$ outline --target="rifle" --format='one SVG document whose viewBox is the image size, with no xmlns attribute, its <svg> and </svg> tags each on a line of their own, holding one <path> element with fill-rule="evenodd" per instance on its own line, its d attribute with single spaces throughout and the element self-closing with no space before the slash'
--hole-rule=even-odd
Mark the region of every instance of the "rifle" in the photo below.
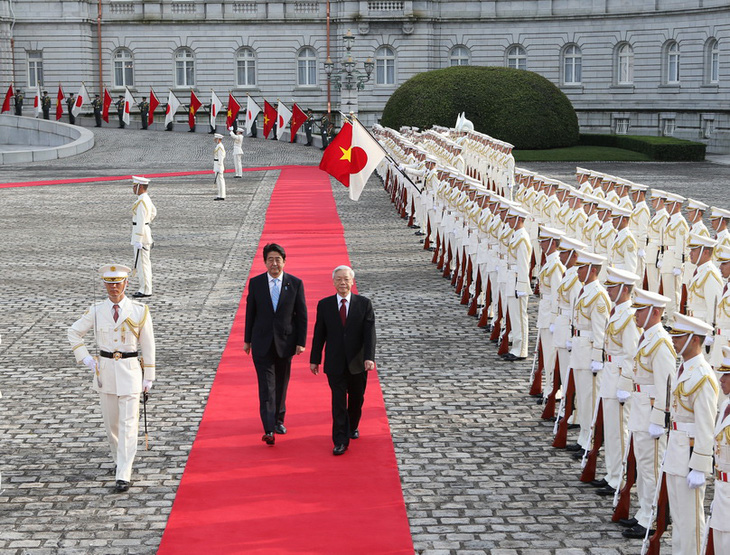
<svg viewBox="0 0 730 555">
<path fill-rule="evenodd" d="M 487 326 L 489 322 L 489 310 L 492 304 L 492 287 L 491 280 L 488 272 L 486 278 L 485 301 L 480 316 L 477 326 L 481 328 Z"/>
<path fill-rule="evenodd" d="M 568 382 L 565 393 L 562 399 L 555 426 L 555 437 L 552 446 L 558 448 L 565 448 L 567 441 L 568 422 L 573 410 L 573 401 L 575 394 L 575 385 L 573 373 L 573 369 L 569 367 L 568 374 Z M 563 415 L 561 419 L 561 411 Z"/>
<path fill-rule="evenodd" d="M 555 407 L 557 391 L 560 389 L 560 370 L 558 357 L 556 356 L 553 372 L 553 387 L 551 392 L 545 400 L 545 406 L 541 418 L 546 420 L 552 418 L 555 414 Z"/>
<path fill-rule="evenodd" d="M 614 511 L 612 517 L 612 522 L 617 522 L 622 519 L 626 519 L 629 517 L 630 499 L 630 495 L 631 489 L 636 480 L 637 473 L 632 434 L 630 434 L 623 461 L 623 475 L 625 479 L 623 487 L 617 488 L 613 501 Z"/>
<path fill-rule="evenodd" d="M 710 524 L 712 518 L 712 514 L 714 509 L 714 499 L 710 507 L 710 511 L 709 516 L 705 524 L 705 528 L 703 533 L 702 546 L 700 553 L 702 553 L 705 555 L 715 555 L 714 544 L 714 539 L 712 531 Z"/>
<path fill-rule="evenodd" d="M 504 332 L 501 337 L 498 350 L 498 354 L 501 355 L 505 354 L 509 352 L 509 335 L 511 331 L 511 323 L 509 310 L 508 309 L 505 321 Z"/>
<path fill-rule="evenodd" d="M 581 482 L 590 482 L 595 479 L 597 459 L 599 451 L 603 443 L 604 436 L 603 415 L 602 399 L 599 397 L 596 401 L 589 440 L 589 446 L 592 442 L 592 449 L 583 455 L 582 466 L 583 470 L 580 479 Z"/>
<path fill-rule="evenodd" d="M 469 303 L 470 291 L 473 279 L 473 268 L 472 255 L 467 254 L 465 258 L 466 265 L 466 269 L 463 275 L 464 279 L 461 285 L 462 296 L 461 299 L 461 305 L 466 305 Z"/>
<path fill-rule="evenodd" d="M 427 212 L 426 217 L 426 233 L 424 239 L 424 245 L 423 249 L 427 251 L 430 247 L 431 224 L 430 220 L 430 216 Z"/>
<path fill-rule="evenodd" d="M 496 297 L 496 310 L 497 312 L 490 337 L 490 341 L 494 342 L 498 341 L 501 334 L 500 332 L 502 325 L 503 311 L 502 306 L 501 295 L 501 291 L 498 291 Z"/>
<path fill-rule="evenodd" d="M 459 285 L 460 280 L 463 279 L 463 270 L 465 259 L 465 255 L 463 245 L 461 248 L 457 247 L 456 251 L 454 267 L 451 277 L 451 285 L 457 289 L 457 295 L 460 290 Z"/>
<path fill-rule="evenodd" d="M 438 228 L 436 230 L 435 242 L 434 253 L 431 262 L 434 264 L 436 264 L 438 260 L 439 256 L 440 246 L 440 236 Z M 430 220 L 429 223 L 430 225 Z"/>
<path fill-rule="evenodd" d="M 477 312 L 478 306 L 478 300 L 481 294 L 481 287 L 482 283 L 481 272 L 481 268 L 477 267 L 477 273 L 475 283 L 474 293 L 467 314 L 470 316 L 475 316 Z"/>
<path fill-rule="evenodd" d="M 538 329 L 538 336 L 535 347 L 531 370 L 529 395 L 534 396 L 542 396 L 542 389 L 543 359 L 541 340 L 540 334 Z"/>
</svg>

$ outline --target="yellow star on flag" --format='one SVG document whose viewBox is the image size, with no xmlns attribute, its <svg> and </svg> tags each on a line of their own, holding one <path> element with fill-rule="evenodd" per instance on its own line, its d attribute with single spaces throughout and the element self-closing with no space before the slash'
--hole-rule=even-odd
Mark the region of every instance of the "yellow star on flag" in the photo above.
<svg viewBox="0 0 730 555">
<path fill-rule="evenodd" d="M 268 116 L 265 115 L 264 118 L 264 122 L 265 126 L 270 121 L 270 117 L 269 119 Z"/>
<path fill-rule="evenodd" d="M 351 155 L 352 147 L 346 149 L 342 147 L 338 147 L 340 148 L 342 152 L 342 156 L 339 160 L 346 160 L 351 163 Z"/>
</svg>

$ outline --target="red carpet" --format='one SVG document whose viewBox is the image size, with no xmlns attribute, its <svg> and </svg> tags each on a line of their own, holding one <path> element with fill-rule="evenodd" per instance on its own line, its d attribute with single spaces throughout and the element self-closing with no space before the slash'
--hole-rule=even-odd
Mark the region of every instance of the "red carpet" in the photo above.
<svg viewBox="0 0 730 555">
<path fill-rule="evenodd" d="M 349 452 L 339 457 L 332 456 L 330 396 L 325 375 L 313 376 L 308 369 L 309 351 L 294 358 L 287 402 L 287 435 L 278 437 L 274 448 L 262 444 L 255 371 L 251 359 L 242 352 L 246 292 L 244 292 L 176 498 L 158 553 L 164 554 L 205 553 L 226 554 L 230 553 L 365 554 L 414 553 L 382 394 L 376 373 L 370 374 L 361 426 L 361 439 L 351 441 Z M 284 168 L 274 190 L 251 276 L 265 271 L 260 250 L 267 241 L 281 243 L 287 251 L 286 270 L 304 280 L 309 314 L 309 343 L 319 298 L 335 293 L 330 274 L 335 265 L 350 263 L 328 176 L 314 167 Z"/>
</svg>

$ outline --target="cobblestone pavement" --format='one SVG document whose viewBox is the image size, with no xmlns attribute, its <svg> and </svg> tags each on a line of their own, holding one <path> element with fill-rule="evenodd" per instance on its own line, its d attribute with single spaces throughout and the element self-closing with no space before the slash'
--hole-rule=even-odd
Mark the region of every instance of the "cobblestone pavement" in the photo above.
<svg viewBox="0 0 730 555">
<path fill-rule="evenodd" d="M 150 191 L 160 213 L 154 227 L 155 296 L 149 300 L 158 339 L 159 374 L 150 405 L 150 451 L 140 450 L 131 494 L 112 495 L 113 471 L 89 374 L 74 362 L 65 337 L 66 328 L 101 291 L 92 288 L 94 269 L 107 260 L 130 260 L 129 211 L 133 197 L 127 181 L 0 190 L 0 221 L 5 246 L 0 252 L 0 391 L 0 469 L 3 479 L 0 500 L 0 554 L 43 553 L 154 553 L 162 534 L 250 266 L 277 171 L 250 172 L 241 180 L 228 177 L 229 197 L 224 203 L 213 203 L 214 189 L 210 176 L 156 179 Z M 624 540 L 610 520 L 610 503 L 579 483 L 577 462 L 550 447 L 550 426 L 539 422 L 538 408 L 526 394 L 529 363 L 503 363 L 484 332 L 478 329 L 404 221 L 397 217 L 379 183 L 373 178 L 358 204 L 350 202 L 339 184 L 334 189 L 360 291 L 374 300 L 378 320 L 380 376 L 393 435 L 415 547 L 421 553 L 638 553 L 640 544 Z M 94 150 L 74 158 L 26 168 L 0 167 L 0 182 L 208 169 L 212 141 L 208 135 L 101 129 Z M 726 206 L 724 186 L 730 176 L 730 167 L 711 164 L 603 164 L 591 167 Z M 291 144 L 247 140 L 246 166 L 318 163 L 319 151 Z M 569 181 L 573 164 L 531 164 L 529 168 Z"/>
</svg>

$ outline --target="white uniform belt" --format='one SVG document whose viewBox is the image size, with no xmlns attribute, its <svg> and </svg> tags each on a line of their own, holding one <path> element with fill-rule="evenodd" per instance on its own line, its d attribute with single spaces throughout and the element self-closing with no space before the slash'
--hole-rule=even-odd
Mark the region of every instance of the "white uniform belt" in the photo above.
<svg viewBox="0 0 730 555">
<path fill-rule="evenodd" d="M 634 384 L 634 391 L 636 392 L 645 393 L 651 397 L 656 397 L 656 389 L 655 385 L 651 384 Z"/>
<path fill-rule="evenodd" d="M 575 330 L 574 333 L 574 337 L 584 337 L 590 339 L 592 338 L 592 331 L 586 330 Z"/>
<path fill-rule="evenodd" d="M 672 430 L 685 432 L 689 437 L 694 437 L 696 434 L 696 427 L 695 423 L 676 422 L 672 422 Z"/>
<path fill-rule="evenodd" d="M 626 355 L 606 355 L 606 361 L 609 362 L 615 362 L 619 363 L 624 361 L 626 357 L 624 356 Z"/>
<path fill-rule="evenodd" d="M 719 468 L 716 472 L 716 479 L 724 482 L 729 482 L 729 474 L 726 472 L 720 471 Z"/>
</svg>

